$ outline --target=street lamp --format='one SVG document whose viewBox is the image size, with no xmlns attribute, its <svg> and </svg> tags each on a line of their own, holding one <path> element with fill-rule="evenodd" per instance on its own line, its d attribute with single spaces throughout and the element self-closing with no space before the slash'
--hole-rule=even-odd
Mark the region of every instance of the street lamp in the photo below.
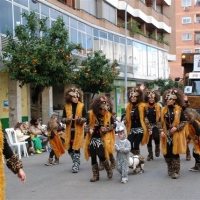
<svg viewBox="0 0 200 200">
<path fill-rule="evenodd" d="M 126 0 L 125 15 L 125 71 L 124 69 L 125 73 L 125 81 L 124 79 L 125 83 L 125 92 L 124 96 L 125 108 L 127 104 L 127 9 L 129 2 L 129 0 Z"/>
</svg>

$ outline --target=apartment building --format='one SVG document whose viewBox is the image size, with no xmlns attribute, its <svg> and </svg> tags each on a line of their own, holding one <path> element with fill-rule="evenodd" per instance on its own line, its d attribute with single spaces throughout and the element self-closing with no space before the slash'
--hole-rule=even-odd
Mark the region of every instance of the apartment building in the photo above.
<svg viewBox="0 0 200 200">
<path fill-rule="evenodd" d="M 175 60 L 175 27 L 175 6 L 174 1 L 168 0 L 1 0 L 0 13 L 1 27 L 0 31 L 1 35 L 0 47 L 2 48 L 6 43 L 5 33 L 6 27 L 14 33 L 14 28 L 19 24 L 24 24 L 25 22 L 21 16 L 23 12 L 29 13 L 31 9 L 37 13 L 40 18 L 48 17 L 48 26 L 50 27 L 52 22 L 60 15 L 64 19 L 69 35 L 70 40 L 75 43 L 81 43 L 84 48 L 82 52 L 74 52 L 73 55 L 81 59 L 85 58 L 87 54 L 96 50 L 102 50 L 109 60 L 115 59 L 119 62 L 120 72 L 119 78 L 115 82 L 115 89 L 109 94 L 118 116 L 120 116 L 125 108 L 124 94 L 126 82 L 128 88 L 133 87 L 142 83 L 148 83 L 158 78 L 168 78 L 172 69 L 170 63 Z M 4 127 L 11 126 L 11 122 L 18 121 L 29 118 L 31 114 L 30 109 L 31 100 L 30 97 L 30 86 L 18 90 L 18 83 L 9 80 L 9 74 L 6 78 L 4 74 L 0 73 L 0 90 L 5 94 L 0 97 L 0 109 L 4 111 L 0 113 L 0 117 L 4 122 Z M 63 98 L 62 89 L 52 88 L 44 91 L 43 98 L 47 99 L 48 105 L 43 105 L 42 118 L 46 121 L 51 113 L 55 110 L 57 104 L 63 105 Z M 135 34 L 135 29 L 131 29 L 131 24 L 136 26 L 140 31 Z M 128 23 L 128 32 L 124 28 L 126 19 Z M 90 94 L 85 94 L 86 105 Z M 3 102 L 9 101 L 9 107 L 4 106 Z M 0 68 L 4 67 L 0 64 Z"/>
<path fill-rule="evenodd" d="M 194 53 L 200 53 L 200 0 L 176 0 L 176 33 L 176 61 L 171 63 L 170 62 L 171 74 L 174 77 L 182 77 L 185 72 L 192 70 L 191 66 L 193 63 L 193 57 Z M 186 67 L 184 72 L 184 68 L 182 66 L 186 65 L 187 63 L 188 69 Z"/>
</svg>

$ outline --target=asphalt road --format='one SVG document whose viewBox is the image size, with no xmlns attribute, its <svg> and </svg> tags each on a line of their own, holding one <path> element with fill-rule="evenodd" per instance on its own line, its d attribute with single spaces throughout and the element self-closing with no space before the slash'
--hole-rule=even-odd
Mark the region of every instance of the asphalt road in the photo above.
<svg viewBox="0 0 200 200">
<path fill-rule="evenodd" d="M 112 180 L 108 180 L 105 170 L 100 172 L 100 180 L 96 182 L 92 183 L 89 181 L 92 176 L 90 161 L 86 161 L 82 152 L 81 157 L 81 165 L 79 173 L 75 174 L 71 173 L 71 159 L 67 153 L 60 158 L 60 165 L 46 166 L 43 164 L 47 161 L 49 153 L 45 151 L 44 153 L 26 158 L 22 158 L 24 165 L 24 170 L 27 176 L 27 181 L 23 185 L 19 180 L 12 172 L 5 167 L 6 183 L 6 200 L 32 200 L 30 199 L 39 200 L 60 200 L 64 199 L 69 200 L 107 200 L 105 199 L 114 200 L 130 200 L 134 199 L 139 200 L 158 200 L 173 200 L 200 199 L 200 172 L 191 172 L 187 170 L 194 165 L 194 161 L 193 157 L 190 162 L 185 160 L 185 155 L 181 155 L 181 162 L 180 179 L 172 179 L 167 174 L 167 167 L 162 155 L 152 161 L 146 161 L 145 166 L 145 172 L 142 174 L 133 174 L 131 168 L 129 172 L 129 182 L 125 184 L 120 183 L 120 176 L 117 170 L 114 170 L 113 178 Z M 146 159 L 147 153 L 146 146 L 142 146 L 141 149 L 142 154 Z M 192 149 L 192 144 L 190 144 L 190 149 Z"/>
</svg>

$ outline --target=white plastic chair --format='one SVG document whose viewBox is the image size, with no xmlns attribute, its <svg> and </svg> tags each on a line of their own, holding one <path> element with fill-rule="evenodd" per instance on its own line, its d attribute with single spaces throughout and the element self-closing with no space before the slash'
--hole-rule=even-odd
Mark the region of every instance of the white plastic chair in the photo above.
<svg viewBox="0 0 200 200">
<path fill-rule="evenodd" d="M 26 141 L 18 142 L 16 132 L 14 129 L 15 128 L 6 128 L 5 130 L 7 134 L 8 138 L 8 142 L 11 147 L 11 149 L 12 147 L 14 151 L 16 146 L 17 148 L 17 152 L 20 160 L 21 158 L 22 151 L 21 153 L 21 151 L 23 147 L 24 157 L 29 157 L 27 150 L 26 144 L 29 142 Z"/>
</svg>

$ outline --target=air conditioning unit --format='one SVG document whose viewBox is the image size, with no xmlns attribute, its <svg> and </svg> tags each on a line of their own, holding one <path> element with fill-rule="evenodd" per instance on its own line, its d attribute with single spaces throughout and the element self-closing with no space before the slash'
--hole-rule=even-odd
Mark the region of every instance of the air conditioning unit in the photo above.
<svg viewBox="0 0 200 200">
<path fill-rule="evenodd" d="M 185 12 L 186 11 L 189 10 L 189 7 L 184 7 Z"/>
</svg>

